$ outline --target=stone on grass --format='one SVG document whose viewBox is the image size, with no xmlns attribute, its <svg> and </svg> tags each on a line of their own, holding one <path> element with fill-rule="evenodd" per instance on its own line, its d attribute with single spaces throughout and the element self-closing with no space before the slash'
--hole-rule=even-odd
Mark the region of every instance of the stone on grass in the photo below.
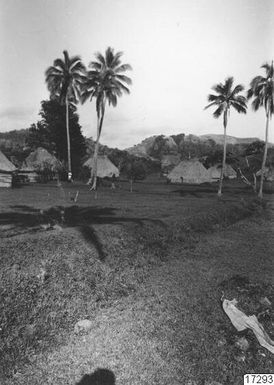
<svg viewBox="0 0 274 385">
<path fill-rule="evenodd" d="M 249 344 L 248 340 L 244 337 L 240 337 L 240 339 L 239 337 L 235 343 L 235 345 L 243 351 L 245 351 L 249 348 Z"/>
<path fill-rule="evenodd" d="M 46 224 L 41 224 L 40 227 L 44 230 L 50 230 L 52 227 L 50 223 L 44 223 Z"/>
<path fill-rule="evenodd" d="M 54 230 L 62 231 L 63 230 L 62 226 L 58 225 L 60 224 L 55 224 L 53 227 Z"/>
<path fill-rule="evenodd" d="M 264 306 L 269 307 L 271 306 L 271 301 L 266 297 L 264 297 L 259 300 L 260 304 Z"/>
<path fill-rule="evenodd" d="M 222 347 L 226 345 L 227 343 L 227 341 L 225 337 L 222 337 L 218 340 L 217 345 L 218 347 Z"/>
<path fill-rule="evenodd" d="M 92 323 L 91 321 L 87 319 L 84 319 L 79 321 L 75 324 L 74 331 L 77 334 L 83 333 L 87 333 L 92 327 Z"/>
<path fill-rule="evenodd" d="M 245 354 L 242 352 L 240 353 L 235 355 L 235 360 L 240 363 L 241 363 L 245 362 L 246 358 Z"/>
</svg>

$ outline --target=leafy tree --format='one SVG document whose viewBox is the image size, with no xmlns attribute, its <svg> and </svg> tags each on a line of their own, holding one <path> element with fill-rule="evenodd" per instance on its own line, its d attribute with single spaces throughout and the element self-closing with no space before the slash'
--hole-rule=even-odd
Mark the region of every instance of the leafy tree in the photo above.
<svg viewBox="0 0 274 385">
<path fill-rule="evenodd" d="M 243 150 L 242 154 L 238 158 L 237 167 L 241 177 L 242 181 L 246 184 L 252 187 L 254 192 L 257 193 L 257 178 L 256 174 L 260 169 L 260 165 L 261 165 L 264 148 L 264 142 L 260 141 L 256 141 L 251 143 Z"/>
<path fill-rule="evenodd" d="M 65 119 L 66 113 L 66 106 L 62 105 L 56 100 L 50 100 L 48 101 L 42 101 L 40 115 L 42 119 L 36 124 L 32 124 L 29 130 L 29 135 L 27 139 L 27 144 L 33 149 L 40 147 L 47 149 L 51 153 L 52 153 L 59 159 L 65 163 L 68 158 L 68 149 L 64 139 L 66 132 L 66 123 Z M 72 165 L 72 170 L 75 175 L 77 175 L 81 167 L 82 159 L 86 152 L 85 138 L 82 134 L 80 125 L 79 124 L 79 118 L 75 107 L 69 106 L 70 139 L 71 143 Z"/>
<path fill-rule="evenodd" d="M 72 176 L 71 161 L 71 145 L 70 140 L 69 117 L 69 103 L 77 103 L 77 100 L 80 95 L 80 88 L 84 78 L 85 68 L 79 56 L 69 57 L 68 52 L 63 50 L 64 60 L 59 58 L 54 61 L 53 66 L 50 67 L 45 71 L 46 81 L 52 99 L 58 99 L 60 103 L 66 105 L 66 116 L 65 114 L 66 121 L 67 146 L 68 166 L 68 179 L 70 180 Z"/>
<path fill-rule="evenodd" d="M 224 172 L 226 160 L 226 133 L 228 118 L 230 111 L 232 107 L 239 113 L 246 113 L 247 106 L 246 105 L 246 99 L 243 95 L 237 95 L 245 89 L 242 85 L 238 85 L 233 88 L 233 77 L 229 77 L 225 80 L 224 84 L 220 83 L 211 88 L 218 94 L 208 94 L 208 100 L 209 104 L 204 108 L 206 109 L 213 106 L 218 108 L 213 113 L 214 118 L 218 118 L 223 114 L 224 140 L 224 145 L 223 154 L 222 167 L 219 184 L 218 196 L 222 196 L 222 188 Z"/>
<path fill-rule="evenodd" d="M 91 102 L 94 97 L 96 100 L 97 124 L 97 136 L 94 154 L 94 166 L 92 170 L 92 177 L 93 183 L 91 189 L 96 190 L 97 172 L 97 161 L 100 137 L 102 130 L 103 123 L 106 105 L 107 102 L 114 107 L 117 105 L 117 98 L 121 96 L 123 92 L 129 95 L 130 91 L 128 85 L 132 84 L 131 78 L 123 74 L 126 71 L 131 70 L 131 66 L 128 64 L 122 64 L 121 61 L 122 52 L 115 53 L 112 48 L 108 47 L 103 55 L 100 53 L 96 53 L 96 61 L 92 61 L 88 66 L 92 69 L 87 72 L 86 81 L 83 88 L 82 97 L 82 101 L 84 102 L 89 99 Z"/>
<path fill-rule="evenodd" d="M 252 104 L 252 108 L 256 111 L 262 106 L 265 110 L 266 118 L 265 141 L 264 151 L 261 170 L 261 175 L 259 193 L 259 197 L 262 198 L 263 196 L 263 182 L 264 178 L 268 147 L 268 139 L 269 123 L 273 113 L 274 113 L 274 75 L 273 60 L 271 64 L 266 63 L 261 66 L 265 71 L 265 77 L 261 76 L 257 76 L 252 80 L 250 84 L 250 88 L 247 93 L 247 98 L 249 99 L 253 98 Z"/>
<path fill-rule="evenodd" d="M 121 165 L 121 173 L 125 175 L 129 181 L 130 183 L 130 192 L 134 191 L 133 190 L 133 182 L 137 180 L 141 180 L 145 179 L 146 175 L 146 170 L 141 160 L 140 159 L 136 159 L 133 157 L 131 157 Z"/>
</svg>

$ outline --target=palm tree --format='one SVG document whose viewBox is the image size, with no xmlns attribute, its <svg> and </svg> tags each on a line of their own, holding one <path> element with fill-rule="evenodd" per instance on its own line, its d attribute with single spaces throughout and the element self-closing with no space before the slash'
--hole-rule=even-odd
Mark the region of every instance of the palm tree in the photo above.
<svg viewBox="0 0 274 385">
<path fill-rule="evenodd" d="M 75 104 L 76 104 L 80 95 L 80 91 L 81 85 L 84 80 L 85 67 L 81 61 L 80 56 L 69 57 L 68 51 L 63 51 L 64 56 L 64 60 L 59 58 L 54 61 L 53 66 L 49 67 L 45 73 L 47 83 L 51 98 L 59 100 L 60 104 L 66 105 L 66 117 L 67 139 L 68 167 L 68 180 L 71 180 L 72 176 L 71 161 L 70 136 L 69 129 L 69 108 Z"/>
<path fill-rule="evenodd" d="M 265 110 L 266 116 L 266 121 L 265 142 L 261 173 L 260 185 L 258 197 L 263 198 L 263 183 L 265 170 L 266 158 L 267 160 L 268 139 L 269 123 L 273 113 L 274 113 L 274 75 L 273 60 L 271 64 L 266 63 L 261 66 L 265 71 L 265 77 L 261 76 L 257 76 L 252 80 L 250 84 L 250 88 L 247 93 L 247 99 L 253 98 L 252 104 L 252 108 L 256 111 L 262 106 Z"/>
<path fill-rule="evenodd" d="M 239 113 L 246 113 L 247 106 L 246 105 L 246 99 L 243 95 L 237 95 L 245 89 L 242 85 L 238 85 L 233 88 L 233 84 L 234 80 L 233 77 L 229 77 L 225 80 L 224 84 L 220 83 L 211 88 L 218 94 L 208 94 L 208 102 L 211 103 L 204 108 L 206 109 L 212 106 L 217 107 L 213 114 L 214 118 L 218 118 L 223 114 L 224 140 L 223 159 L 218 192 L 218 196 L 222 196 L 222 188 L 224 173 L 226 162 L 226 132 L 228 119 L 230 112 L 230 108 L 232 107 Z"/>
<path fill-rule="evenodd" d="M 95 54 L 97 60 L 90 63 L 89 66 L 91 70 L 87 72 L 87 77 L 83 88 L 82 97 L 82 103 L 89 99 L 91 102 L 94 97 L 96 100 L 97 126 L 97 135 L 93 159 L 94 159 L 91 178 L 92 182 L 91 190 L 96 190 L 97 184 L 97 161 L 100 137 L 101 135 L 106 106 L 106 102 L 114 107 L 117 105 L 117 98 L 122 96 L 123 92 L 129 95 L 130 91 L 128 85 L 132 84 L 131 79 L 122 73 L 133 68 L 128 64 L 122 64 L 121 61 L 122 52 L 114 52 L 113 48 L 108 47 L 103 55 L 99 52 Z"/>
</svg>

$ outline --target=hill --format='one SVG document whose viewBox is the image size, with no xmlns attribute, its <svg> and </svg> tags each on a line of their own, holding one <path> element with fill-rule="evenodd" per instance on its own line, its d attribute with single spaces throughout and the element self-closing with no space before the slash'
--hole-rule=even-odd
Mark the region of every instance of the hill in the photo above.
<svg viewBox="0 0 274 385">
<path fill-rule="evenodd" d="M 23 129 L 19 130 L 14 130 L 2 133 L 0 131 L 0 147 L 3 148 L 12 148 L 17 146 L 21 147 L 25 147 L 27 136 L 28 138 L 29 130 L 27 129 Z"/>
<path fill-rule="evenodd" d="M 247 138 L 240 138 L 231 136 L 227 136 L 227 144 L 239 145 L 242 144 L 249 144 L 255 141 L 259 141 L 259 139 L 255 137 Z M 201 135 L 199 138 L 202 140 L 206 140 L 210 139 L 215 141 L 216 144 L 220 144 L 223 145 L 223 135 L 217 134 L 204 134 L 206 135 Z"/>
<path fill-rule="evenodd" d="M 140 143 L 125 150 L 131 154 L 140 157 L 162 160 L 163 156 L 171 154 L 174 155 L 179 154 L 182 158 L 197 157 L 203 156 L 212 151 L 215 151 L 222 148 L 223 142 L 223 135 L 211 134 L 197 136 L 191 134 L 187 135 L 181 134 L 169 136 L 159 135 L 152 136 L 145 139 Z M 239 150 L 251 143 L 260 139 L 256 138 L 239 138 L 231 136 L 227 136 L 227 143 L 230 148 L 234 147 Z"/>
</svg>

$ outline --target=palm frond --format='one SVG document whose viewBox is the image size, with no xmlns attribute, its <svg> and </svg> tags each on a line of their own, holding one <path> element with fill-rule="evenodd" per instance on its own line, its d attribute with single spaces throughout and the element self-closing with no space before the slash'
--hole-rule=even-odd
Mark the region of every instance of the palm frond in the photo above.
<svg viewBox="0 0 274 385">
<path fill-rule="evenodd" d="M 225 108 L 224 104 L 220 104 L 220 106 L 215 110 L 213 114 L 214 118 L 217 118 L 215 119 L 219 118 L 222 114 L 224 112 Z"/>
<path fill-rule="evenodd" d="M 65 71 L 66 67 L 66 65 L 62 59 L 58 58 L 59 59 L 55 59 L 53 63 L 53 66 L 57 68 L 55 69 L 60 69 L 61 71 Z"/>
<path fill-rule="evenodd" d="M 100 52 L 96 52 L 98 53 L 95 53 L 95 56 L 97 60 L 98 60 L 101 65 L 106 66 L 106 62 L 104 57 Z"/>
<path fill-rule="evenodd" d="M 70 62 L 69 70 L 72 72 L 85 72 L 85 67 L 83 63 L 82 64 L 81 59 L 77 59 L 77 60 L 71 63 Z"/>
<path fill-rule="evenodd" d="M 121 65 L 115 69 L 115 72 L 118 73 L 124 72 L 130 70 L 132 70 L 132 68 L 130 64 L 125 64 Z"/>
<path fill-rule="evenodd" d="M 213 106 L 216 106 L 216 104 L 217 103 L 213 102 L 204 107 L 204 111 L 205 110 Z"/>
<path fill-rule="evenodd" d="M 234 79 L 233 77 L 230 77 L 226 78 L 224 85 L 224 93 L 227 95 L 231 94 L 232 84 L 233 86 Z"/>
<path fill-rule="evenodd" d="M 224 87 L 222 83 L 219 83 L 215 85 L 212 87 L 212 90 L 216 92 L 216 93 L 223 94 L 224 92 Z"/>
<path fill-rule="evenodd" d="M 102 64 L 94 61 L 93 61 L 89 63 L 89 67 L 94 69 L 98 71 L 100 71 L 102 67 Z"/>
<path fill-rule="evenodd" d="M 240 84 L 236 86 L 235 87 L 231 94 L 232 97 L 243 91 L 244 91 L 244 86 Z"/>
<path fill-rule="evenodd" d="M 130 79 L 128 76 L 124 75 L 116 75 L 116 78 L 121 81 L 129 85 L 133 84 L 132 83 L 131 77 Z"/>
<path fill-rule="evenodd" d="M 121 61 L 120 59 L 123 54 L 123 52 L 117 52 L 114 56 L 112 61 L 111 66 L 114 70 L 115 69 L 121 65 Z"/>
<path fill-rule="evenodd" d="M 116 107 L 117 103 L 117 96 L 111 92 L 107 92 L 106 95 L 110 106 L 111 104 L 114 107 Z"/>
<path fill-rule="evenodd" d="M 264 68 L 266 73 L 266 77 L 269 78 L 273 78 L 274 74 L 274 71 L 273 62 L 272 60 L 271 64 L 265 63 L 260 67 L 263 68 Z"/>
<path fill-rule="evenodd" d="M 209 94 L 207 98 L 208 102 L 216 102 L 214 103 L 218 104 L 222 101 L 223 101 L 220 95 Z"/>
<path fill-rule="evenodd" d="M 118 88 L 120 89 L 124 92 L 128 94 L 130 94 L 130 92 L 129 88 L 124 85 L 123 83 L 116 79 L 113 79 L 112 83 Z"/>
<path fill-rule="evenodd" d="M 247 100 L 245 96 L 241 95 L 238 95 L 232 99 L 232 101 L 236 101 L 237 103 L 242 104 L 242 105 L 247 107 L 246 102 L 247 104 Z"/>
<path fill-rule="evenodd" d="M 239 113 L 243 113 L 245 114 L 247 110 L 247 106 L 245 104 L 235 101 L 237 100 L 232 100 L 234 101 L 231 101 L 231 106 L 233 106 L 236 110 Z"/>
<path fill-rule="evenodd" d="M 256 111 L 260 108 L 259 107 L 263 106 L 263 101 L 260 97 L 256 97 L 252 102 L 252 104 L 251 104 L 254 111 Z"/>
</svg>

